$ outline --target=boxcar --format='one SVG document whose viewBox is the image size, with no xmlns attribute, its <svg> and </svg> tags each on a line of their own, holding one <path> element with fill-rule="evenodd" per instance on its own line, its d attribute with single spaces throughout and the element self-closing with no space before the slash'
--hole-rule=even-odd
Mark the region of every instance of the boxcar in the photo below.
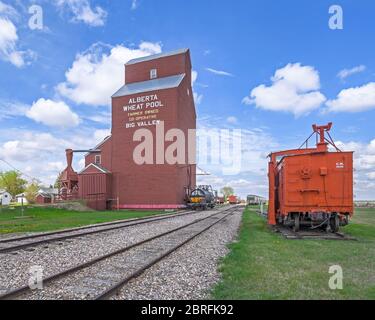
<svg viewBox="0 0 375 320">
<path fill-rule="evenodd" d="M 238 200 L 237 196 L 233 195 L 232 195 L 228 197 L 228 200 L 229 204 L 237 204 L 238 202 Z"/>
<path fill-rule="evenodd" d="M 330 130 L 332 124 L 325 126 L 313 126 L 314 130 L 321 137 L 316 148 L 311 148 L 281 151 L 270 155 L 271 159 L 269 165 L 270 199 L 268 218 L 270 224 L 282 224 L 293 226 L 295 231 L 299 231 L 301 225 L 307 226 L 312 229 L 322 227 L 330 231 L 337 232 L 340 226 L 347 225 L 353 213 L 353 152 L 343 152 L 336 147 L 333 141 L 325 138 L 324 133 Z M 327 149 L 329 142 L 336 150 L 332 152 Z"/>
</svg>

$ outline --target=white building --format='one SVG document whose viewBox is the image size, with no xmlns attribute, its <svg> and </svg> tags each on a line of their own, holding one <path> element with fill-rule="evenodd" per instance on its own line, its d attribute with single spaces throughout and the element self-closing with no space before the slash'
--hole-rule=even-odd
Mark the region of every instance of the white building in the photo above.
<svg viewBox="0 0 375 320">
<path fill-rule="evenodd" d="M 26 198 L 24 193 L 16 195 L 16 201 L 18 204 L 22 204 L 23 203 L 24 205 L 28 204 L 28 202 Z"/>
<path fill-rule="evenodd" d="M 1 205 L 5 206 L 10 205 L 12 197 L 10 193 L 9 193 L 4 190 L 0 190 L 0 205 Z"/>
</svg>

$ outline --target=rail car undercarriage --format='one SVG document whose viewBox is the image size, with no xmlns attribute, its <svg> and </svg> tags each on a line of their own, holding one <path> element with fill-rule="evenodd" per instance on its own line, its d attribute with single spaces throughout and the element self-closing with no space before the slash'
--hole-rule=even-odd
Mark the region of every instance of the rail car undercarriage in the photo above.
<svg viewBox="0 0 375 320">
<path fill-rule="evenodd" d="M 300 213 L 294 212 L 287 215 L 283 215 L 279 214 L 277 218 L 279 224 L 292 228 L 296 232 L 303 228 L 312 230 L 317 229 L 323 229 L 329 232 L 338 232 L 341 226 L 345 226 L 349 224 L 350 214 L 348 213 L 344 214 L 336 213 L 318 212 L 310 213 L 308 212 L 304 213 Z"/>
</svg>

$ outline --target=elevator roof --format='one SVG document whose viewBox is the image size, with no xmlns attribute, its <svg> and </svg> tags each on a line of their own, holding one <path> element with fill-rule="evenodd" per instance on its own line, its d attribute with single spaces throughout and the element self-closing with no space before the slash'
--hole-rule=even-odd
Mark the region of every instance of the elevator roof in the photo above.
<svg viewBox="0 0 375 320">
<path fill-rule="evenodd" d="M 175 55 L 186 53 L 189 49 L 185 48 L 183 49 L 179 49 L 174 51 L 163 53 L 147 56 L 134 59 L 131 60 L 124 65 L 130 65 L 142 62 L 149 61 L 157 59 Z"/>
<path fill-rule="evenodd" d="M 159 90 L 174 88 L 178 87 L 184 78 L 186 74 L 180 74 L 178 75 L 161 78 L 146 81 L 131 83 L 125 85 L 121 88 L 112 96 L 112 98 L 125 96 L 140 93 Z"/>
</svg>

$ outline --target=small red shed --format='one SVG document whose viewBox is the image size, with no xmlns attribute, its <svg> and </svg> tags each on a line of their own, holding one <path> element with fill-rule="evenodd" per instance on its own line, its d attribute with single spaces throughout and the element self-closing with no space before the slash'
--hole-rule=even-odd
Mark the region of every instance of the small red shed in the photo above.
<svg viewBox="0 0 375 320">
<path fill-rule="evenodd" d="M 78 174 L 79 192 L 79 198 L 86 200 L 88 206 L 96 210 L 103 210 L 110 209 L 110 200 L 112 177 L 111 173 L 106 169 L 102 167 L 98 164 L 91 163 Z"/>
<path fill-rule="evenodd" d="M 39 193 L 38 193 L 35 199 L 36 203 L 39 204 L 47 204 L 52 203 L 52 197 L 51 195 L 46 193 L 41 192 Z"/>
</svg>

